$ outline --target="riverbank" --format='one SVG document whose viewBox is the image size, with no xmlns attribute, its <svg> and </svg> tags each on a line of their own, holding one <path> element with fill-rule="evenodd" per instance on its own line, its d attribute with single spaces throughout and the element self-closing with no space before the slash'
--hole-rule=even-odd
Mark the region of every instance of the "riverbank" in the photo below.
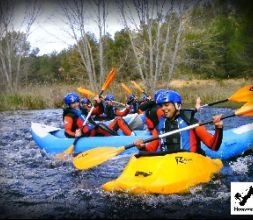
<svg viewBox="0 0 253 220">
<path fill-rule="evenodd" d="M 64 107 L 63 98 L 66 93 L 72 91 L 76 91 L 76 88 L 84 85 L 76 84 L 69 85 L 59 84 L 52 84 L 50 85 L 33 85 L 25 86 L 19 90 L 18 94 L 12 95 L 4 94 L 0 94 L 0 111 L 13 110 L 43 109 L 52 108 L 59 108 Z M 198 96 L 200 96 L 203 104 L 225 99 L 229 97 L 239 89 L 244 86 L 252 83 L 252 79 L 247 79 L 241 78 L 243 79 L 215 80 L 173 80 L 169 83 L 161 82 L 158 85 L 157 89 L 164 88 L 169 88 L 178 91 L 182 95 L 185 108 L 186 107 L 193 107 Z M 116 101 L 125 102 L 126 94 L 119 85 L 119 83 L 113 83 L 107 92 L 116 95 Z M 219 106 L 226 107 L 236 107 L 240 104 L 228 102 Z M 124 82 L 141 98 L 142 94 L 134 89 L 131 83 Z"/>
</svg>

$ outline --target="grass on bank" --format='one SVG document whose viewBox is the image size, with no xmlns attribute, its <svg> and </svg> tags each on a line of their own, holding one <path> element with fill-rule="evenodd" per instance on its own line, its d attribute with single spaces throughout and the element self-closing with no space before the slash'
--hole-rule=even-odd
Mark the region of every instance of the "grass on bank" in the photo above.
<svg viewBox="0 0 253 220">
<path fill-rule="evenodd" d="M 18 93 L 13 95 L 5 94 L 0 94 L 0 111 L 19 110 L 37 109 L 56 108 L 61 108 L 64 106 L 63 99 L 64 95 L 68 92 L 75 91 L 81 84 L 72 85 L 54 84 L 52 85 L 32 85 L 21 88 Z M 174 80 L 169 83 L 162 82 L 158 84 L 157 89 L 164 88 L 174 89 L 182 95 L 184 107 L 194 107 L 196 98 L 201 96 L 202 104 L 208 103 L 225 99 L 229 97 L 234 93 L 245 85 L 252 84 L 252 80 L 248 79 L 237 79 L 233 80 Z M 120 87 L 119 82 L 111 84 L 110 88 L 103 94 L 114 94 L 116 97 L 116 101 L 125 102 L 126 98 L 126 92 Z M 225 107 L 236 107 L 240 106 L 240 103 L 228 102 L 218 106 Z M 136 94 L 140 97 L 143 95 L 133 87 L 130 82 L 126 83 L 132 90 Z M 90 87 L 85 84 L 86 89 Z M 137 82 L 141 85 L 144 85 L 140 82 Z"/>
<path fill-rule="evenodd" d="M 43 97 L 39 97 L 28 95 L 21 95 L 18 94 L 14 95 L 0 95 L 0 103 L 1 103 L 0 107 L 0 111 L 21 110 L 20 109 L 24 110 L 33 109 L 43 109 L 47 107 L 46 103 L 43 99 Z"/>
</svg>

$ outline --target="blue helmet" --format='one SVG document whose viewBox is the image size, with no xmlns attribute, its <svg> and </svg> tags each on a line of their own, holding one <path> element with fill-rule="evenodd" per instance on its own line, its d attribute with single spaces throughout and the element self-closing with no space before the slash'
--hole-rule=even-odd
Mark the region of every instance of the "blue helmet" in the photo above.
<svg viewBox="0 0 253 220">
<path fill-rule="evenodd" d="M 149 96 L 144 95 L 141 97 L 141 101 L 146 101 L 148 97 Z"/>
<path fill-rule="evenodd" d="M 182 99 L 180 94 L 177 92 L 172 90 L 168 90 L 159 94 L 156 100 L 156 103 L 160 105 L 167 102 L 175 103 L 180 104 L 182 103 Z"/>
<path fill-rule="evenodd" d="M 80 99 L 79 95 L 74 92 L 71 92 L 69 93 L 64 96 L 64 100 L 65 104 L 69 105 L 75 102 L 79 102 L 80 100 Z"/>
<path fill-rule="evenodd" d="M 156 101 L 157 97 L 162 93 L 168 90 L 165 89 L 160 89 L 156 91 L 154 95 L 154 101 Z"/>
<path fill-rule="evenodd" d="M 83 104 L 90 104 L 91 103 L 89 99 L 87 98 L 83 98 L 79 101 Z"/>
<path fill-rule="evenodd" d="M 104 100 L 107 101 L 114 101 L 115 99 L 116 98 L 112 95 L 106 95 Z"/>
<path fill-rule="evenodd" d="M 133 94 L 132 94 L 128 96 L 128 99 L 131 100 L 137 97 Z"/>
</svg>

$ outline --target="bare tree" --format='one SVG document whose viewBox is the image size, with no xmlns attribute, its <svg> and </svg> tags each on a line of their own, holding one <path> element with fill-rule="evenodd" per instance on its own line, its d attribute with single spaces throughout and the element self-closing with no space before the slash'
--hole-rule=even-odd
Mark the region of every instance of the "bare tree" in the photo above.
<svg viewBox="0 0 253 220">
<path fill-rule="evenodd" d="M 133 0 L 131 1 L 118 1 L 118 4 L 124 26 L 128 31 L 131 44 L 137 64 L 137 69 L 141 78 L 145 83 L 150 92 L 153 92 L 157 85 L 157 83 L 163 74 L 166 76 L 166 80 L 170 81 L 176 69 L 177 57 L 180 47 L 182 36 L 186 22 L 194 5 L 194 3 L 190 1 L 156 0 Z"/>
<path fill-rule="evenodd" d="M 67 19 L 67 23 L 71 30 L 71 34 L 72 36 L 75 40 L 77 44 L 77 48 L 86 71 L 88 76 L 91 88 L 91 89 L 96 90 L 96 85 L 97 79 L 95 70 L 95 66 L 93 56 L 93 54 L 90 43 L 88 39 L 88 36 L 86 32 L 84 22 L 85 24 L 85 14 L 87 6 L 85 6 L 85 2 L 81 0 L 72 0 L 74 1 L 63 0 L 61 5 L 62 8 L 65 16 Z"/>
<path fill-rule="evenodd" d="M 105 35 L 107 11 L 106 2 L 105 0 L 86 1 L 82 0 L 75 0 L 71 1 L 65 0 L 61 0 L 61 6 L 65 16 L 67 20 L 67 23 L 71 30 L 71 35 L 75 40 L 77 45 L 78 51 L 81 57 L 82 62 L 84 65 L 84 73 L 87 73 L 88 78 L 91 89 L 97 91 L 99 85 L 101 85 L 104 80 L 105 76 L 104 54 L 103 37 Z M 98 50 L 99 58 L 99 74 L 96 73 L 95 64 L 95 55 L 94 48 L 91 47 L 87 30 L 87 24 L 93 20 L 91 19 L 95 19 L 99 32 L 99 46 Z M 96 16 L 97 17 L 93 18 L 90 15 L 92 10 Z"/>
<path fill-rule="evenodd" d="M 17 27 L 15 17 L 15 1 L 9 0 L 5 1 L 0 1 L 0 65 L 0 72 L 3 80 L 8 91 L 13 93 L 17 92 L 19 84 L 21 71 L 21 62 L 22 58 L 27 55 L 28 48 L 27 40 L 30 33 L 31 28 L 40 11 L 40 6 L 37 1 L 30 1 L 26 3 L 25 7 L 25 11 L 20 28 Z"/>
<path fill-rule="evenodd" d="M 99 31 L 99 58 L 100 74 L 99 81 L 101 85 L 104 80 L 105 76 L 104 63 L 104 49 L 103 36 L 105 36 L 106 32 L 106 18 L 108 14 L 105 2 L 105 0 L 95 0 L 93 1 L 97 8 L 97 23 Z"/>
</svg>

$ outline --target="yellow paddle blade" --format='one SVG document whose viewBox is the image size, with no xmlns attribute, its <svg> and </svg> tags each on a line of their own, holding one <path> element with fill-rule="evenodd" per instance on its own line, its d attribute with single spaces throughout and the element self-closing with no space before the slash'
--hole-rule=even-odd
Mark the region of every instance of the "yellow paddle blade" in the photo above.
<svg viewBox="0 0 253 220">
<path fill-rule="evenodd" d="M 67 156 L 72 154 L 74 150 L 74 144 L 73 144 L 68 148 L 64 151 L 64 152 L 59 154 L 55 156 L 55 159 L 60 160 L 64 160 Z"/>
<path fill-rule="evenodd" d="M 253 102 L 249 102 L 245 104 L 241 107 L 241 108 L 236 111 L 235 110 L 235 115 L 246 116 L 253 116 Z"/>
<path fill-rule="evenodd" d="M 96 96 L 96 94 L 91 91 L 86 89 L 82 87 L 78 87 L 80 88 L 77 88 L 77 91 L 84 96 L 88 98 L 90 96 Z"/>
<path fill-rule="evenodd" d="M 138 84 L 134 81 L 131 81 L 131 82 L 136 88 L 137 89 L 141 92 L 143 93 L 144 91 L 144 89 Z"/>
<path fill-rule="evenodd" d="M 115 148 L 117 147 L 99 147 L 83 152 L 78 155 L 73 159 L 73 163 L 76 168 L 80 170 L 83 170 L 91 168 L 101 164 L 106 161 L 112 158 L 118 154 L 125 150 L 125 147 Z"/>
<path fill-rule="evenodd" d="M 228 99 L 229 101 L 244 102 L 253 102 L 253 85 L 247 85 L 240 89 L 236 92 L 230 97 Z"/>
<path fill-rule="evenodd" d="M 115 77 L 116 76 L 116 72 L 117 72 L 115 68 L 112 68 L 112 69 L 109 73 L 102 87 L 102 91 L 106 90 L 109 86 L 112 81 Z"/>
<path fill-rule="evenodd" d="M 123 83 L 121 83 L 122 88 L 126 91 L 128 95 L 132 94 L 132 92 L 130 88 L 128 87 Z"/>
</svg>

